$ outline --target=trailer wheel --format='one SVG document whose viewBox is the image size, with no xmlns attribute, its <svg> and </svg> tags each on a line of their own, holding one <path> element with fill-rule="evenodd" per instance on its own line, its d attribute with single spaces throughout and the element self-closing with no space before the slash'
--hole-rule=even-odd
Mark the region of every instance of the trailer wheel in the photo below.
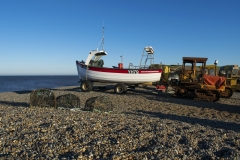
<svg viewBox="0 0 240 160">
<path fill-rule="evenodd" d="M 92 91 L 93 87 L 93 86 L 92 82 L 91 82 L 87 80 L 88 81 L 82 81 L 81 86 L 80 84 L 80 88 L 83 92 L 87 92 Z"/>
<path fill-rule="evenodd" d="M 122 94 L 127 92 L 127 88 L 125 84 L 121 83 L 119 83 L 115 86 L 114 91 L 116 94 Z"/>
</svg>

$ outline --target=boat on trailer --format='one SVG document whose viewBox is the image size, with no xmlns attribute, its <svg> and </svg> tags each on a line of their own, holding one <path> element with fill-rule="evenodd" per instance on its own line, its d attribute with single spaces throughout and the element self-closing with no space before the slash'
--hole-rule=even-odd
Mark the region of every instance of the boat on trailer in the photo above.
<svg viewBox="0 0 240 160">
<path fill-rule="evenodd" d="M 155 82 L 159 82 L 161 78 L 162 69 L 152 69 L 151 66 L 146 65 L 148 60 L 153 61 L 153 57 L 154 51 L 151 46 L 148 46 L 143 49 L 146 53 L 142 55 L 142 60 L 145 55 L 146 59 L 144 65 L 141 65 L 142 61 L 141 59 L 140 66 L 135 66 L 129 65 L 128 69 L 123 67 L 122 63 L 118 63 L 118 67 L 114 66 L 112 68 L 108 67 L 104 67 L 104 62 L 102 58 L 108 54 L 105 50 L 95 50 L 90 52 L 87 57 L 86 61 L 76 61 L 77 70 L 79 79 L 81 84 L 80 89 L 84 92 L 90 92 L 93 88 L 93 82 L 110 83 L 116 83 L 114 90 L 116 94 L 127 93 L 127 87 L 131 86 L 146 85 L 151 85 Z"/>
</svg>

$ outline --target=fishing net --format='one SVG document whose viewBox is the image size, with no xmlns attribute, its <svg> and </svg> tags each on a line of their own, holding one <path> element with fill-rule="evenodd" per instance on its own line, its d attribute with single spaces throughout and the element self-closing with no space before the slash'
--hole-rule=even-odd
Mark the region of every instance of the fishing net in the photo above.
<svg viewBox="0 0 240 160">
<path fill-rule="evenodd" d="M 67 95 L 62 95 L 58 97 L 57 98 L 57 108 L 65 108 L 69 109 L 76 108 L 80 108 L 80 101 L 79 97 L 75 96 L 77 95 L 71 94 L 65 94 Z"/>
<path fill-rule="evenodd" d="M 30 107 L 36 106 L 37 107 L 54 107 L 55 109 L 56 105 L 55 96 L 53 92 L 51 90 L 47 89 L 38 89 L 33 91 L 32 91 L 30 95 Z"/>
<path fill-rule="evenodd" d="M 94 97 L 87 99 L 87 100 L 83 109 L 83 110 L 88 111 L 94 111 L 94 110 L 102 112 L 108 112 L 113 110 L 113 106 L 111 101 L 110 101 L 108 97 L 104 96 L 97 96 L 99 97 Z"/>
</svg>

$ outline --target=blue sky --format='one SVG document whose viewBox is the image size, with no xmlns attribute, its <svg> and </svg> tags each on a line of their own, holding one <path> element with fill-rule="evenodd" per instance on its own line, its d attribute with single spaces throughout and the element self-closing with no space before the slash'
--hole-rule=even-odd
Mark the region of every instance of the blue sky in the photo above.
<svg viewBox="0 0 240 160">
<path fill-rule="evenodd" d="M 0 0 L 0 75 L 77 75 L 77 71 L 75 63 L 76 60 L 85 60 L 90 51 L 100 47 L 98 45 L 102 37 L 102 29 L 104 21 L 105 33 L 105 43 L 104 48 L 107 52 L 109 56 L 104 57 L 105 67 L 117 66 L 121 59 L 122 54 L 124 58 L 123 62 L 125 67 L 130 63 L 139 66 L 144 46 L 151 46 L 155 49 L 154 59 L 154 63 L 173 64 L 181 64 L 183 56 L 208 57 L 208 64 L 213 64 L 216 59 L 219 61 L 219 65 L 236 64 L 240 65 L 240 0 Z"/>
</svg>

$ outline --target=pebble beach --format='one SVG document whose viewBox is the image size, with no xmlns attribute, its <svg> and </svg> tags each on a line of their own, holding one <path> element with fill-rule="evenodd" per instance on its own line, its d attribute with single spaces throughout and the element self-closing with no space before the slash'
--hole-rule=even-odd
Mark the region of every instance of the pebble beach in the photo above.
<svg viewBox="0 0 240 160">
<path fill-rule="evenodd" d="M 152 89 L 141 89 L 129 90 L 127 94 L 119 95 L 115 94 L 111 87 L 103 89 L 96 88 L 90 92 L 81 92 L 78 86 L 72 86 L 53 89 L 54 94 L 58 96 L 66 94 L 73 94 L 80 97 L 81 109 L 88 98 L 99 96 L 107 96 L 111 101 L 114 107 L 112 112 L 105 113 L 49 108 L 29 107 L 30 95 L 31 91 L 5 92 L 0 94 L 0 159 L 52 159 L 59 160 L 95 159 L 114 160 L 121 159 L 144 160 L 157 159 L 176 160 L 180 159 L 185 160 L 215 160 L 219 159 L 240 160 L 240 92 L 234 92 L 233 96 L 227 99 L 222 98 L 217 102 L 207 102 L 176 98 L 167 93 L 157 93 Z"/>
</svg>

